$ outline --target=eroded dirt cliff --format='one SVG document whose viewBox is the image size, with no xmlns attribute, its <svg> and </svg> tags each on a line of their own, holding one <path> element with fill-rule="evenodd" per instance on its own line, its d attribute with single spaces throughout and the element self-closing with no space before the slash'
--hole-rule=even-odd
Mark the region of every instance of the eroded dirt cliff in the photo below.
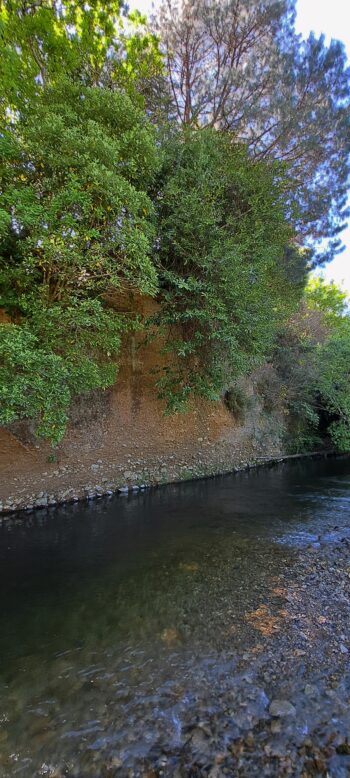
<svg viewBox="0 0 350 778">
<path fill-rule="evenodd" d="M 119 488 L 132 488 L 208 475 L 241 467 L 262 457 L 281 455 L 281 432 L 283 428 L 283 415 L 279 407 L 264 413 L 262 400 L 256 392 L 253 381 L 246 381 L 244 388 L 250 402 L 242 418 L 235 417 L 222 402 L 194 401 L 186 413 L 166 416 L 164 403 L 158 399 L 155 384 L 164 359 L 161 353 L 162 343 L 157 338 L 145 345 L 140 335 L 135 335 L 125 343 L 118 380 L 112 390 L 76 400 L 72 409 L 70 424 L 63 442 L 54 451 L 48 443 L 37 441 L 28 425 L 19 423 L 6 430 L 0 429 L 0 507 L 2 511 L 11 511 L 18 508 L 41 507 L 61 501 L 93 496 L 114 491 Z"/>
</svg>

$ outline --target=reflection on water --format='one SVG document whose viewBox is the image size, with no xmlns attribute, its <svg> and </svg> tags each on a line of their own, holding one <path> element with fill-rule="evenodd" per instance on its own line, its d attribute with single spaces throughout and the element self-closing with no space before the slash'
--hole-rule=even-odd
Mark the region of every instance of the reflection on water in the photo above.
<svg viewBox="0 0 350 778">
<path fill-rule="evenodd" d="M 221 721 L 221 738 L 232 739 L 238 731 L 249 730 L 252 720 L 265 721 L 273 677 L 263 683 L 253 671 L 247 681 L 241 664 L 250 652 L 258 657 L 264 649 L 263 641 L 278 633 L 281 617 L 279 577 L 294 570 L 301 546 L 317 543 L 320 533 L 332 543 L 334 532 L 348 533 L 350 498 L 350 461 L 344 459 L 299 463 L 165 488 L 147 493 L 64 507 L 22 518 L 8 520 L 0 527 L 0 775 L 57 775 L 96 776 L 132 766 L 179 748 L 188 740 L 189 727 L 211 716 Z M 210 737 L 200 728 L 196 740 Z"/>
</svg>

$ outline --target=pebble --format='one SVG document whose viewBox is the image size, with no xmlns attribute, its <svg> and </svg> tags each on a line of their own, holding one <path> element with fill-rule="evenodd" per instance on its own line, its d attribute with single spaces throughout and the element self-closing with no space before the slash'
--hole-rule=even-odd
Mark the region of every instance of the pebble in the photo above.
<svg viewBox="0 0 350 778">
<path fill-rule="evenodd" d="M 46 496 L 39 499 L 35 500 L 34 505 L 35 508 L 42 508 L 47 507 L 48 503 L 48 499 L 47 496 Z"/>
<path fill-rule="evenodd" d="M 272 720 L 271 725 L 271 730 L 272 734 L 277 734 L 281 732 L 281 724 L 280 720 L 275 718 L 275 719 Z"/>
<path fill-rule="evenodd" d="M 279 699 L 275 699 L 270 703 L 269 711 L 270 715 L 277 717 L 293 716 L 296 714 L 296 710 L 294 706 L 287 700 Z"/>
<path fill-rule="evenodd" d="M 306 684 L 304 691 L 305 695 L 309 697 L 314 696 L 316 693 L 317 695 L 317 688 L 315 685 L 311 684 Z"/>
</svg>

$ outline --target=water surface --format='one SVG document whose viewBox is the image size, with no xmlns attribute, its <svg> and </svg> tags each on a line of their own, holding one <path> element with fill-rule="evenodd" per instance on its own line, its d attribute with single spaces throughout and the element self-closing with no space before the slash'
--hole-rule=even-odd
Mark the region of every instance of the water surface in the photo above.
<svg viewBox="0 0 350 778">
<path fill-rule="evenodd" d="M 341 660 L 339 707 L 348 700 L 347 635 L 330 612 L 330 629 L 342 647 L 336 657 L 329 641 L 316 631 L 328 627 L 323 605 L 313 633 L 310 626 L 317 603 L 334 600 L 327 578 L 324 583 L 316 566 L 302 586 L 301 554 L 308 547 L 316 554 L 319 546 L 347 541 L 350 524 L 350 459 L 340 458 L 296 463 L 181 485 L 175 485 L 140 494 L 71 505 L 3 521 L 0 530 L 0 775 L 23 776 L 177 775 L 217 775 L 221 774 L 254 775 L 285 775 L 275 757 L 261 767 L 261 754 L 254 754 L 261 733 L 266 758 L 266 731 L 271 736 L 269 707 L 273 698 L 289 699 L 298 712 L 290 721 L 296 743 L 329 715 L 326 688 L 334 665 Z M 254 733 L 252 755 L 236 756 L 233 746 Z M 331 775 L 350 775 L 347 754 L 333 764 Z M 314 701 L 306 705 L 304 689 L 310 679 L 318 693 Z M 343 588 L 336 612 L 348 616 L 347 594 Z M 295 596 L 300 584 L 303 601 L 295 608 Z M 308 625 L 301 623 L 298 608 L 305 611 Z M 291 730 L 283 728 L 285 748 Z"/>
</svg>

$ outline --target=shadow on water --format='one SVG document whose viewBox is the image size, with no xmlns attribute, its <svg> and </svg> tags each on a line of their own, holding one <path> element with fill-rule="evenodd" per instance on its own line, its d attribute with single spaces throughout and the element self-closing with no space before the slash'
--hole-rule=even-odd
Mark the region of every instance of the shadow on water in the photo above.
<svg viewBox="0 0 350 778">
<path fill-rule="evenodd" d="M 268 655 L 277 641 L 289 640 L 293 640 L 290 623 L 282 625 L 282 584 L 298 576 L 299 551 L 322 537 L 331 543 L 338 532 L 349 533 L 350 495 L 350 459 L 305 461 L 182 485 L 171 485 L 151 492 L 62 507 L 3 522 L 0 531 L 0 775 L 57 775 L 87 776 L 118 774 L 150 765 L 168 775 L 197 774 L 184 765 L 182 750 L 198 720 L 215 720 L 220 731 L 214 744 L 203 727 L 196 738 L 210 740 L 213 753 L 259 722 L 267 721 L 269 700 L 279 682 Z M 245 660 L 251 673 L 248 688 L 244 675 Z M 207 775 L 204 754 L 198 775 Z M 251 767 L 241 775 L 254 775 Z M 266 674 L 264 661 L 273 668 Z"/>
</svg>

